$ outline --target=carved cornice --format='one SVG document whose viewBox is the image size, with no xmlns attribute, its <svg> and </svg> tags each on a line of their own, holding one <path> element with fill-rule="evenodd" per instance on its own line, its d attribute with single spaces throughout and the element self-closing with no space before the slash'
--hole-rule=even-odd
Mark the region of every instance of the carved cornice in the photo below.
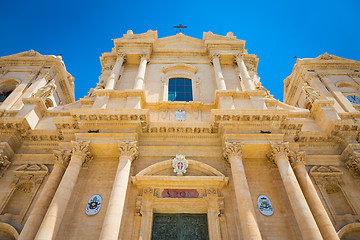
<svg viewBox="0 0 360 240">
<path fill-rule="evenodd" d="M 138 143 L 135 141 L 120 141 L 122 142 L 118 142 L 119 149 L 120 155 L 120 157 L 126 156 L 127 157 L 132 161 L 137 159 L 139 155 L 138 147 L 136 144 Z"/>
<path fill-rule="evenodd" d="M 226 141 L 225 144 L 225 146 L 223 150 L 223 159 L 229 162 L 231 157 L 236 157 L 241 158 L 242 156 L 242 152 L 243 144 L 242 144 L 238 142 L 230 142 Z"/>
<path fill-rule="evenodd" d="M 88 164 L 93 158 L 93 156 L 89 149 L 90 145 L 90 142 L 88 141 L 73 141 L 71 142 L 73 145 L 72 153 L 73 157 L 75 155 L 80 156 L 83 160 L 83 166 Z"/>
<path fill-rule="evenodd" d="M 55 162 L 56 165 L 59 165 L 65 168 L 67 167 L 71 158 L 71 151 L 69 150 L 54 150 Z"/>
<path fill-rule="evenodd" d="M 276 165 L 277 160 L 282 157 L 288 158 L 289 154 L 288 143 L 275 143 L 271 142 L 272 151 L 267 154 L 267 156 L 268 160 L 272 163 L 275 163 Z"/>
<path fill-rule="evenodd" d="M 305 167 L 303 166 L 305 166 L 305 162 L 304 158 L 305 154 L 304 152 L 300 152 L 296 151 L 294 152 L 290 152 L 289 156 L 289 160 L 292 167 L 293 168 L 301 166 Z"/>
</svg>

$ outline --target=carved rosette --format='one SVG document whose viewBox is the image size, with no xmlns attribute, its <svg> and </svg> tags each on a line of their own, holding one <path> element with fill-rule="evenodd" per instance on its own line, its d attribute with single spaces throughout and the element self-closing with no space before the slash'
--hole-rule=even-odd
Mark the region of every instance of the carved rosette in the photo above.
<svg viewBox="0 0 360 240">
<path fill-rule="evenodd" d="M 223 159 L 230 162 L 231 157 L 236 157 L 241 158 L 242 156 L 242 152 L 243 144 L 237 142 L 233 142 L 231 143 L 227 141 L 225 142 L 225 146 L 223 150 Z"/>
<path fill-rule="evenodd" d="M 4 152 L 5 151 L 0 151 L 0 178 L 1 178 L 3 174 L 6 170 L 7 169 L 8 169 L 11 163 L 8 159 L 8 158 Z"/>
<path fill-rule="evenodd" d="M 296 151 L 294 152 L 290 152 L 289 156 L 289 160 L 292 167 L 293 168 L 300 166 L 305 166 L 305 163 L 304 158 L 305 154 L 304 152 L 300 152 Z"/>
<path fill-rule="evenodd" d="M 62 167 L 67 168 L 68 165 L 71 158 L 71 151 L 69 150 L 54 150 L 55 162 L 56 165 L 60 165 Z"/>
<path fill-rule="evenodd" d="M 360 176 L 360 158 L 359 156 L 351 155 L 350 154 L 349 159 L 345 164 L 346 166 L 349 170 L 351 172 L 356 176 Z"/>
<path fill-rule="evenodd" d="M 120 142 L 118 143 L 120 155 L 120 157 L 126 156 L 127 157 L 132 161 L 137 159 L 139 155 L 138 148 L 136 144 L 138 142 L 134 141 L 123 141 L 125 142 Z"/>
<path fill-rule="evenodd" d="M 73 147 L 72 151 L 72 155 L 75 156 L 75 155 L 80 156 L 83 160 L 83 166 L 85 166 L 86 167 L 93 158 L 93 156 L 89 148 L 90 146 L 90 142 L 88 141 L 72 141 Z"/>
<path fill-rule="evenodd" d="M 267 155 L 268 160 L 272 163 L 275 164 L 278 159 L 282 157 L 288 158 L 289 154 L 288 145 L 288 143 L 271 143 L 272 150 Z"/>
</svg>

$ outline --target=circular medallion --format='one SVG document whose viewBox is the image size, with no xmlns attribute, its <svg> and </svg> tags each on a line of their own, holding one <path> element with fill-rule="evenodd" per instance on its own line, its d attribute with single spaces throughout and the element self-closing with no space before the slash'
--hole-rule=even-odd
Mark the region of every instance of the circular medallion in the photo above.
<svg viewBox="0 0 360 240">
<path fill-rule="evenodd" d="M 257 200 L 258 207 L 260 212 L 264 215 L 269 216 L 273 215 L 274 212 L 273 209 L 270 199 L 266 196 L 264 195 L 260 195 Z"/>
<path fill-rule="evenodd" d="M 93 195 L 89 200 L 87 204 L 86 210 L 85 211 L 87 215 L 93 215 L 97 214 L 100 210 L 102 202 L 102 199 L 100 195 Z"/>
</svg>

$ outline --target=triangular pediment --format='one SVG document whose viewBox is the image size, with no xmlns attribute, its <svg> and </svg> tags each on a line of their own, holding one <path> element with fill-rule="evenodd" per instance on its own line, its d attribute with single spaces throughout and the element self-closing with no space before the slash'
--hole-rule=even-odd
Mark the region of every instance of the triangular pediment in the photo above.
<svg viewBox="0 0 360 240">
<path fill-rule="evenodd" d="M 324 54 L 320 55 L 314 59 L 323 60 L 347 60 L 349 59 L 342 58 L 334 55 L 328 54 L 326 51 Z"/>
<path fill-rule="evenodd" d="M 310 175 L 315 177 L 326 176 L 340 176 L 344 173 L 341 170 L 336 167 L 332 166 L 314 166 L 310 171 Z"/>
<path fill-rule="evenodd" d="M 15 54 L 2 57 L 2 58 L 6 58 L 21 57 L 28 57 L 43 56 L 43 55 L 38 52 L 33 50 L 28 50 L 30 51 L 26 51 L 18 53 Z"/>
<path fill-rule="evenodd" d="M 187 36 L 181 33 L 180 33 L 173 36 L 171 36 L 159 39 L 154 43 L 154 50 L 157 51 L 177 51 L 196 50 L 200 50 L 205 51 L 205 47 L 202 40 L 195 38 Z"/>
<path fill-rule="evenodd" d="M 48 173 L 48 169 L 45 165 L 41 164 L 24 164 L 14 170 L 14 174 L 15 176 L 28 175 L 45 175 Z"/>
</svg>

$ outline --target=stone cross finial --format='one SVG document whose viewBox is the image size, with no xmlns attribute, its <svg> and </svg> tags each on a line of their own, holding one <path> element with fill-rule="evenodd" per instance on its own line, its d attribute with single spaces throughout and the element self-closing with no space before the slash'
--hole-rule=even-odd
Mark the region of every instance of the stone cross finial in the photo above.
<svg viewBox="0 0 360 240">
<path fill-rule="evenodd" d="M 137 143 L 136 141 L 123 141 L 118 143 L 120 154 L 120 156 L 128 156 L 130 159 L 132 161 L 137 159 L 139 155 Z"/>
</svg>

